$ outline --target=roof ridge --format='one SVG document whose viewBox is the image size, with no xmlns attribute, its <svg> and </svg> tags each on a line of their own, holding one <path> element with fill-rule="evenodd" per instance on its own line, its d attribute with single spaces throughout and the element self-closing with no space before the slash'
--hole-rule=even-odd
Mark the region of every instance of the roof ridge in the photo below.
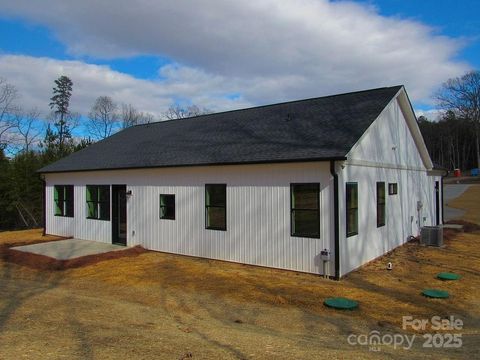
<svg viewBox="0 0 480 360">
<path fill-rule="evenodd" d="M 142 125 L 126 129 L 56 162 L 40 169 L 40 173 L 74 171 L 86 171 L 148 167 L 196 166 L 303 161 L 320 161 L 327 159 L 344 157 L 381 112 L 405 87 L 396 86 L 372 89 L 292 101 L 175 120 L 171 120 L 162 126 L 163 122 L 151 123 L 151 127 Z M 288 122 L 288 113 L 293 113 L 303 122 Z"/>
<path fill-rule="evenodd" d="M 397 85 L 393 86 L 388 86 L 362 90 L 348 92 L 328 95 L 317 97 L 308 98 L 304 99 L 292 100 L 276 103 L 249 107 L 245 108 L 228 110 L 224 111 L 211 113 L 192 116 L 183 118 L 162 120 L 149 123 L 139 124 L 132 126 L 137 127 L 156 124 L 164 123 L 174 121 L 188 120 L 195 119 L 208 116 L 225 114 L 228 113 L 244 111 L 249 110 L 275 106 L 289 104 L 298 103 L 320 99 L 356 94 L 368 92 L 376 91 L 384 89 L 388 89 L 399 88 L 404 87 L 404 85 Z"/>
</svg>

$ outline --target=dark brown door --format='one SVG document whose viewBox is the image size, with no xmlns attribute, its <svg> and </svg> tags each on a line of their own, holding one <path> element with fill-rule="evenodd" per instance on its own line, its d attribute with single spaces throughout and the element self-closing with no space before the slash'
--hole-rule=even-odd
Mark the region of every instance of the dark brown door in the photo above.
<svg viewBox="0 0 480 360">
<path fill-rule="evenodd" d="M 126 185 L 112 185 L 112 243 L 122 245 L 127 245 L 127 218 L 126 195 Z"/>
</svg>

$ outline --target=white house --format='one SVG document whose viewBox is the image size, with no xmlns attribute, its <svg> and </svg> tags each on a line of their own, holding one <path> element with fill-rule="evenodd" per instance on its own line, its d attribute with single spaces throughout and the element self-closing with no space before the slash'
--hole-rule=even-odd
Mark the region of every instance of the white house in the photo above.
<svg viewBox="0 0 480 360">
<path fill-rule="evenodd" d="M 418 235 L 421 226 L 440 224 L 442 217 L 442 176 L 433 167 L 404 86 L 395 86 L 168 121 L 136 126 L 125 130 L 41 169 L 45 182 L 45 232 L 51 234 L 131 246 L 138 245 L 153 250 L 312 273 L 339 277 L 406 242 L 412 236 Z"/>
</svg>

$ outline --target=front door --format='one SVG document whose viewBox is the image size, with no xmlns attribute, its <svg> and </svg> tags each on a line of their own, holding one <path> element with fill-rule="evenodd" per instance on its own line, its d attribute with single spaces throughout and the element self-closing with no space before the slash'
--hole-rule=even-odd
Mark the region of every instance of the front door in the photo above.
<svg viewBox="0 0 480 360">
<path fill-rule="evenodd" d="M 126 195 L 126 185 L 112 185 L 112 243 L 122 245 L 127 245 L 127 218 Z"/>
</svg>

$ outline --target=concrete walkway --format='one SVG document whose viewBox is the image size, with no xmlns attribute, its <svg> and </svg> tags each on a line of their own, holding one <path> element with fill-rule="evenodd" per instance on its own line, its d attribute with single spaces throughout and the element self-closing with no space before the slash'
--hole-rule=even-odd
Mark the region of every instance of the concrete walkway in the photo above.
<svg viewBox="0 0 480 360">
<path fill-rule="evenodd" d="M 69 239 L 65 240 L 55 241 L 15 247 L 11 249 L 47 256 L 59 260 L 67 260 L 84 256 L 104 253 L 112 251 L 124 250 L 128 247 L 118 245 L 78 239 Z"/>
<path fill-rule="evenodd" d="M 468 189 L 470 185 L 460 184 L 449 184 L 444 186 L 444 194 L 443 192 L 444 198 L 444 220 L 446 221 L 462 217 L 465 212 L 465 210 L 448 207 L 448 203 L 449 201 L 458 197 L 464 193 Z"/>
</svg>

